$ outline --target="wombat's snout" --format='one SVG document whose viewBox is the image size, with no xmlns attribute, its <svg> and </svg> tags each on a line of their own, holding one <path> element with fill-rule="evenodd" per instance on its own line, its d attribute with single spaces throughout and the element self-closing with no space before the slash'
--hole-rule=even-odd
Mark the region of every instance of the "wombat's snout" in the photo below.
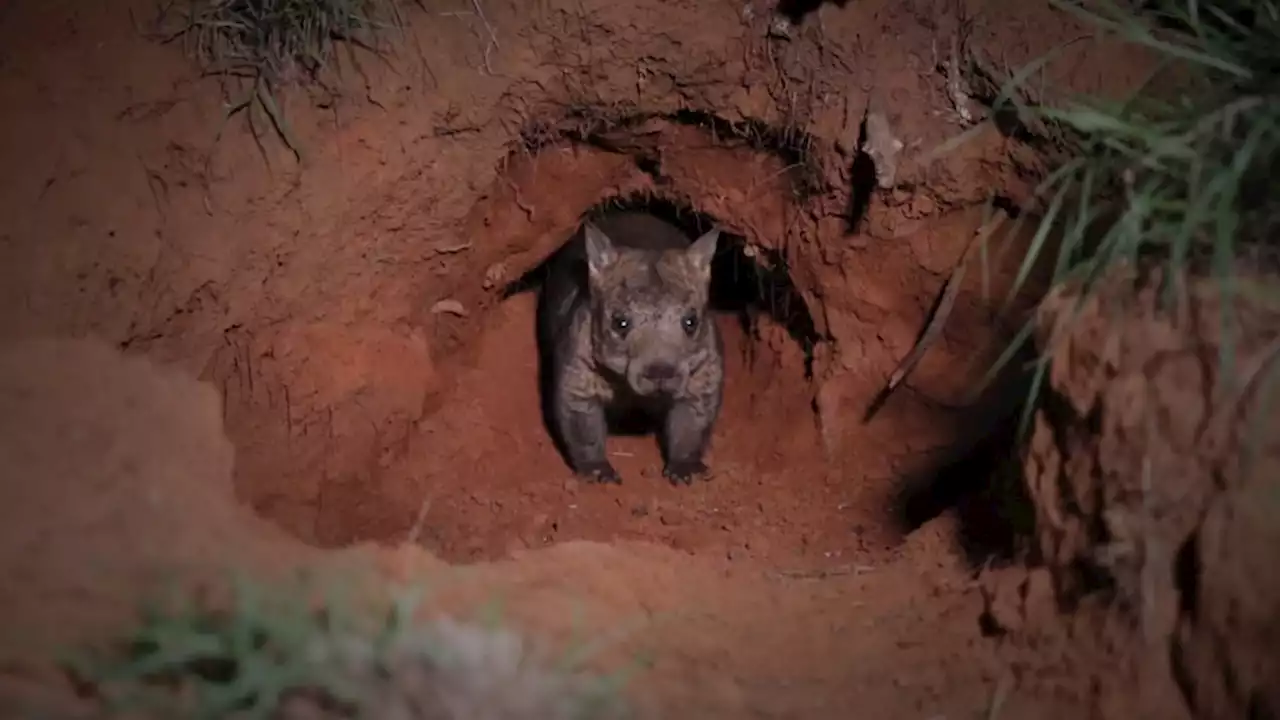
<svg viewBox="0 0 1280 720">
<path fill-rule="evenodd" d="M 630 373 L 630 384 L 634 391 L 642 395 L 654 395 L 673 392 L 679 388 L 682 382 L 679 369 L 676 365 L 665 361 L 654 361 L 643 365 L 636 363 Z"/>
<path fill-rule="evenodd" d="M 675 379 L 677 375 L 677 368 L 672 364 L 664 362 L 655 362 L 646 366 L 642 374 L 645 379 L 660 384 Z"/>
</svg>

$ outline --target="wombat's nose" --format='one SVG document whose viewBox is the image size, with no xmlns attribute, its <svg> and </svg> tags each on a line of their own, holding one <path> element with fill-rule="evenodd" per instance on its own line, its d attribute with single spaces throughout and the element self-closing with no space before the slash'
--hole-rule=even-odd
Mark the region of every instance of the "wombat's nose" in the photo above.
<svg viewBox="0 0 1280 720">
<path fill-rule="evenodd" d="M 648 365 L 643 372 L 643 377 L 648 380 L 658 382 L 670 380 L 676 378 L 677 370 L 673 364 L 659 362 Z"/>
</svg>

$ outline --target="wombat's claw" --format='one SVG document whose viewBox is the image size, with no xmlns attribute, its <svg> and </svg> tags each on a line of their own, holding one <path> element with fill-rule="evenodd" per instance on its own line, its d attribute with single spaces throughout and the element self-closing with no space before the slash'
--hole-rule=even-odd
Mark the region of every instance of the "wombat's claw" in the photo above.
<svg viewBox="0 0 1280 720">
<path fill-rule="evenodd" d="M 578 475 L 588 482 L 606 484 L 621 484 L 621 477 L 608 461 L 602 461 L 597 463 L 593 463 L 585 465 L 579 470 Z"/>
<path fill-rule="evenodd" d="M 708 471 L 707 465 L 700 461 L 674 461 L 667 464 L 662 474 L 674 484 L 680 484 L 691 485 L 694 478 L 698 476 L 704 476 Z"/>
</svg>

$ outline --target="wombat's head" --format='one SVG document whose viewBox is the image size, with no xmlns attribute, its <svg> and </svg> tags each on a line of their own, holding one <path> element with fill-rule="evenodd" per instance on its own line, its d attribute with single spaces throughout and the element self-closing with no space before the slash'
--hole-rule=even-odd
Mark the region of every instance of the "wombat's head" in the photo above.
<svg viewBox="0 0 1280 720">
<path fill-rule="evenodd" d="M 676 393 L 685 386 L 691 371 L 715 349 L 707 340 L 712 320 L 707 314 L 712 260 L 720 232 L 717 228 L 701 236 L 687 248 L 663 250 L 639 249 L 616 244 L 603 231 L 588 221 L 584 227 L 591 301 L 595 361 L 622 377 L 635 394 L 645 396 Z"/>
</svg>

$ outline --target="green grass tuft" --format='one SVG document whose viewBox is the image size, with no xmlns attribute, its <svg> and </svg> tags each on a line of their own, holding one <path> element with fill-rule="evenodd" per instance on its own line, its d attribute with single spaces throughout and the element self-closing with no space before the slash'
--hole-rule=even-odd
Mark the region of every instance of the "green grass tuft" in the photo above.
<svg viewBox="0 0 1280 720">
<path fill-rule="evenodd" d="M 317 604 L 307 586 L 266 586 L 242 580 L 233 584 L 232 601 L 219 609 L 192 601 L 187 594 L 175 594 L 169 602 L 145 609 L 139 626 L 119 643 L 68 663 L 79 680 L 99 693 L 109 717 L 154 718 L 184 717 L 201 719 L 290 717 L 305 718 L 440 718 L 493 717 L 514 720 L 622 717 L 625 710 L 616 691 L 624 678 L 595 676 L 578 662 L 539 655 L 522 638 L 490 621 L 490 627 L 441 617 L 425 622 L 418 612 L 425 593 L 418 589 L 394 592 L 387 602 L 357 602 L 331 591 Z"/>
<path fill-rule="evenodd" d="M 340 74 L 339 48 L 345 49 L 351 63 L 356 64 L 355 49 L 362 49 L 384 58 L 388 48 L 384 41 L 387 31 L 404 31 L 403 9 L 407 0 L 166 0 L 159 12 L 160 37 L 163 42 L 180 41 L 187 56 L 195 61 L 204 75 L 223 79 L 228 98 L 223 122 L 243 112 L 260 150 L 263 131 L 268 125 L 300 160 L 301 150 L 283 113 L 281 93 L 293 85 L 324 84 L 326 79 Z"/>
<path fill-rule="evenodd" d="M 1132 96 L 1115 103 L 1081 96 L 1050 106 L 1027 103 L 1023 85 L 1054 51 L 1007 82 L 993 110 L 1016 112 L 1025 125 L 1048 128 L 1064 142 L 1065 156 L 1035 192 L 1045 209 L 1009 296 L 1017 296 L 1037 263 L 1052 262 L 1052 285 L 1075 284 L 1083 300 L 1115 266 L 1128 262 L 1143 270 L 1158 269 L 1165 307 L 1176 300 L 1188 277 L 1212 277 L 1224 293 L 1222 368 L 1235 367 L 1233 301 L 1243 293 L 1276 290 L 1241 285 L 1241 265 L 1274 273 L 1279 267 L 1280 198 L 1273 181 L 1280 169 L 1280 4 L 1272 0 L 1221 0 L 1214 2 L 1156 0 L 1140 11 L 1110 0 L 1050 0 L 1054 6 L 1089 21 L 1100 33 L 1151 49 L 1160 60 L 1156 71 Z M 1001 371 L 1031 334 L 1030 322 L 988 373 L 988 381 Z M 1039 359 L 1022 420 L 1025 432 L 1048 359 Z M 1051 258 L 1049 237 L 1061 243 Z M 1228 373 L 1220 374 L 1226 383 L 1236 380 Z"/>
</svg>

